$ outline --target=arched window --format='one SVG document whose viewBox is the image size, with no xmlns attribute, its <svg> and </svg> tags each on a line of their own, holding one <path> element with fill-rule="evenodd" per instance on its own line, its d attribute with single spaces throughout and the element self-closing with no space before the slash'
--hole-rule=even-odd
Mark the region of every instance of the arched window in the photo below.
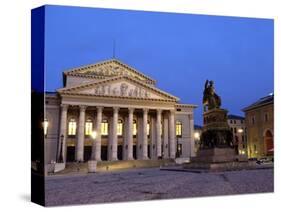
<svg viewBox="0 0 281 212">
<path fill-rule="evenodd" d="M 43 123 L 44 135 L 47 135 L 48 129 L 48 123 L 49 125 L 48 120 L 48 119 L 45 118 Z"/>
<path fill-rule="evenodd" d="M 85 124 L 85 135 L 89 135 L 88 136 L 92 134 L 93 128 L 93 124 L 91 119 L 87 119 L 86 123 Z"/>
<path fill-rule="evenodd" d="M 176 136 L 181 137 L 182 135 L 182 123 L 180 121 L 176 121 Z"/>
<path fill-rule="evenodd" d="M 136 120 L 133 120 L 133 135 L 135 136 L 137 133 L 137 124 Z"/>
<path fill-rule="evenodd" d="M 118 120 L 117 131 L 117 135 L 120 135 L 121 137 L 123 130 L 123 123 L 121 119 Z"/>
<path fill-rule="evenodd" d="M 101 124 L 101 135 L 108 135 L 108 121 L 105 119 L 104 119 Z"/>
<path fill-rule="evenodd" d="M 68 135 L 76 135 L 76 130 L 77 126 L 76 122 L 74 118 L 73 118 L 71 119 L 70 120 L 68 126 Z"/>
</svg>

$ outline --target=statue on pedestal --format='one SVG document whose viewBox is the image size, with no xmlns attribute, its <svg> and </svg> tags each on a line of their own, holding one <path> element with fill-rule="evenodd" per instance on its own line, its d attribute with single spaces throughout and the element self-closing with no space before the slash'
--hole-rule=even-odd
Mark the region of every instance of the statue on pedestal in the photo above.
<svg viewBox="0 0 281 212">
<path fill-rule="evenodd" d="M 207 111 L 207 107 L 209 111 L 210 110 L 216 108 L 220 108 L 221 104 L 221 98 L 215 93 L 214 82 L 212 81 L 206 80 L 205 85 L 205 87 L 203 95 L 203 101 L 204 111 Z"/>
<path fill-rule="evenodd" d="M 220 148 L 231 147 L 233 146 L 232 141 L 232 132 L 231 132 L 227 122 L 227 110 L 221 108 L 221 100 L 220 96 L 216 94 L 213 81 L 206 80 L 203 94 L 204 120 L 203 130 L 201 142 L 201 148 L 205 149 L 208 148 L 213 148 L 218 147 Z"/>
</svg>

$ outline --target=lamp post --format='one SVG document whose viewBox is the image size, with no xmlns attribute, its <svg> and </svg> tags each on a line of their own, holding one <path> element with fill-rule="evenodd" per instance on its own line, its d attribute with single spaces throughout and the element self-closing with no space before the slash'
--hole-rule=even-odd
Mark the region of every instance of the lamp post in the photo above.
<svg viewBox="0 0 281 212">
<path fill-rule="evenodd" d="M 88 172 L 91 173 L 95 173 L 96 171 L 97 166 L 97 162 L 94 157 L 94 150 L 93 152 L 92 150 L 90 160 L 88 162 Z M 96 137 L 97 137 L 97 132 L 95 131 L 94 130 L 91 134 L 92 141 L 92 145 L 94 145 Z M 93 148 L 91 149 L 93 150 Z"/>
</svg>

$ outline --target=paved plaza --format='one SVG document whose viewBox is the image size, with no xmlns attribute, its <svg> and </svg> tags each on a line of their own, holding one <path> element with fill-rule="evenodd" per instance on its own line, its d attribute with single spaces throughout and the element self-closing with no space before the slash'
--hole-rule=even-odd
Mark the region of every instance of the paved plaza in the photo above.
<svg viewBox="0 0 281 212">
<path fill-rule="evenodd" d="M 46 205 L 50 206 L 74 204 L 84 204 L 112 202 L 133 201 L 178 198 L 223 195 L 269 192 L 273 192 L 274 188 L 273 181 L 273 169 L 246 170 L 240 171 L 219 172 L 215 173 L 197 173 L 159 170 L 159 168 L 148 168 L 146 169 L 137 169 L 107 173 L 102 173 L 67 176 L 50 176 L 46 178 Z"/>
</svg>

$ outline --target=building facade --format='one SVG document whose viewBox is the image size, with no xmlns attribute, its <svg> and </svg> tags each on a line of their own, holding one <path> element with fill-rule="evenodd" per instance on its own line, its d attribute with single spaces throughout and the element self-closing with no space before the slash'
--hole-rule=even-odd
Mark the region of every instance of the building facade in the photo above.
<svg viewBox="0 0 281 212">
<path fill-rule="evenodd" d="M 189 104 L 180 104 L 178 98 L 157 88 L 156 81 L 116 59 L 112 59 L 95 64 L 72 69 L 63 73 L 63 87 L 52 93 L 46 93 L 44 130 L 45 136 L 45 163 L 49 164 L 55 161 L 68 162 L 81 161 L 88 161 L 92 156 L 96 161 L 140 160 L 182 157 L 186 158 L 194 156 L 194 128 L 193 111 L 196 106 Z M 92 137 L 94 131 L 96 138 Z"/>
<path fill-rule="evenodd" d="M 274 96 L 275 95 L 271 94 L 267 96 L 260 99 L 256 102 L 243 109 L 245 113 L 246 126 L 247 130 L 248 152 L 248 157 L 253 158 L 257 158 L 269 156 L 273 156 L 274 150 Z"/>
<path fill-rule="evenodd" d="M 245 119 L 244 117 L 230 114 L 229 116 L 228 114 L 228 124 L 232 132 L 233 136 L 233 143 L 236 153 L 242 155 L 246 155 L 247 153 L 247 138 L 246 134 L 247 130 L 245 126 Z"/>
</svg>

